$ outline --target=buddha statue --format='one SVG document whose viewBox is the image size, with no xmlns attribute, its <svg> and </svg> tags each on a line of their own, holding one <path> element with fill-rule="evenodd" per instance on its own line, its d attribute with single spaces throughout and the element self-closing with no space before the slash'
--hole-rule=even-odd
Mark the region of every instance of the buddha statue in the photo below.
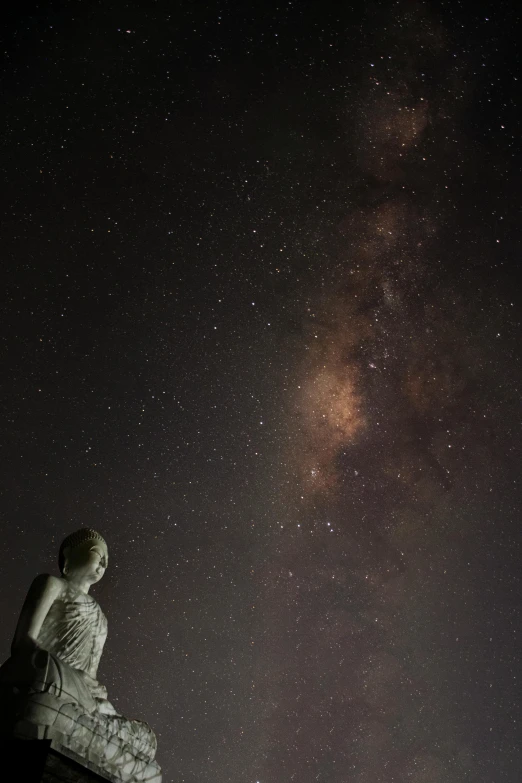
<svg viewBox="0 0 522 783">
<path fill-rule="evenodd" d="M 148 724 L 120 716 L 108 700 L 105 687 L 97 681 L 97 671 L 107 634 L 107 621 L 95 599 L 89 595 L 89 588 L 102 578 L 108 564 L 108 549 L 103 537 L 91 529 L 82 529 L 67 537 L 60 546 L 59 561 L 61 576 L 40 575 L 32 583 L 20 615 L 11 649 L 11 656 L 0 670 L 1 717 L 3 733 L 25 739 L 51 739 L 56 746 L 72 751 L 72 755 L 109 780 L 130 783 L 161 783 L 161 770 L 155 761 L 156 739 Z"/>
</svg>

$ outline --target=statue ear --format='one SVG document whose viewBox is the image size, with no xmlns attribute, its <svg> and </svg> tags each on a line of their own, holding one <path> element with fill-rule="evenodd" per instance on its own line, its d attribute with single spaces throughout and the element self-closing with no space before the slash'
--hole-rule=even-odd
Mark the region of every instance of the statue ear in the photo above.
<svg viewBox="0 0 522 783">
<path fill-rule="evenodd" d="M 69 566 L 68 562 L 70 554 L 70 547 L 66 547 L 63 551 L 63 560 L 62 573 L 65 577 L 67 574 L 69 570 Z"/>
</svg>

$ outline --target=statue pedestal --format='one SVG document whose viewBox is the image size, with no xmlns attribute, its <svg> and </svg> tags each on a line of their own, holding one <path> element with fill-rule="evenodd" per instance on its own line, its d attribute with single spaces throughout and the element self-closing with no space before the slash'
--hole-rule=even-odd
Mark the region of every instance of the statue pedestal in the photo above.
<svg viewBox="0 0 522 783">
<path fill-rule="evenodd" d="M 115 783 L 115 778 L 102 776 L 94 770 L 87 767 L 88 761 L 75 757 L 71 751 L 62 747 L 53 741 L 45 740 L 31 740 L 11 739 L 2 743 L 3 770 L 5 775 L 2 779 L 9 783 L 56 783 Z"/>
</svg>

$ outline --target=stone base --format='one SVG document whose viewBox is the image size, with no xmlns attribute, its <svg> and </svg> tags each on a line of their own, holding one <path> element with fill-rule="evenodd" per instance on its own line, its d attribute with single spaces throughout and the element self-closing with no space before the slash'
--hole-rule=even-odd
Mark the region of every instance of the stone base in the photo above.
<svg viewBox="0 0 522 783">
<path fill-rule="evenodd" d="M 48 740 L 31 740 L 12 739 L 2 742 L 0 751 L 2 755 L 2 783 L 106 783 L 112 779 L 101 776 L 94 771 L 87 768 L 84 763 L 75 759 L 70 751 Z"/>
</svg>

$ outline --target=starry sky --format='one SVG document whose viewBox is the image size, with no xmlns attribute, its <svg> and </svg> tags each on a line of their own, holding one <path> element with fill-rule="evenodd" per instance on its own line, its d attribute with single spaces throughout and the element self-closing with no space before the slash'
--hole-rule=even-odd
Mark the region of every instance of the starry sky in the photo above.
<svg viewBox="0 0 522 783">
<path fill-rule="evenodd" d="M 34 574 L 57 571 L 57 549 L 64 535 L 84 525 L 98 529 L 109 541 L 110 569 L 93 592 L 108 617 L 110 632 L 99 675 L 120 712 L 147 720 L 156 730 L 166 783 L 518 783 L 522 759 L 520 743 L 521 542 L 520 298 L 518 264 L 522 247 L 519 11 L 515 2 L 213 3 L 51 2 L 12 8 L 3 25 L 2 351 L 1 526 L 3 552 L 0 653 L 6 658 L 19 609 Z"/>
</svg>

